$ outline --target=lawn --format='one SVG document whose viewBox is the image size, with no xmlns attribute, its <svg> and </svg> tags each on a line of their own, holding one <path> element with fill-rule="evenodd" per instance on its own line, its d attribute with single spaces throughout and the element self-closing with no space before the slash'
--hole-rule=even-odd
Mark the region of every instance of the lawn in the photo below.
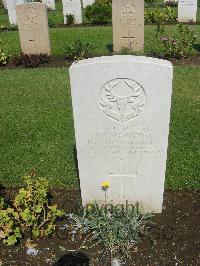
<svg viewBox="0 0 200 266">
<path fill-rule="evenodd" d="M 96 26 L 94 27 L 60 28 L 50 29 L 50 35 L 52 51 L 52 55 L 59 56 L 64 55 L 64 49 L 70 43 L 74 40 L 79 38 L 83 41 L 89 42 L 93 46 L 92 55 L 107 55 L 111 53 L 112 47 L 112 28 L 109 26 Z M 12 56 L 20 53 L 20 44 L 18 31 L 9 31 L 7 32 L 0 32 L 0 39 L 2 42 L 2 48 L 6 50 L 10 56 Z M 147 25 L 145 27 L 145 53 L 148 54 L 149 50 L 154 48 L 156 44 L 155 39 L 155 26 Z M 196 34 L 197 34 L 197 38 L 196 43 L 199 44 L 200 42 L 199 26 L 191 26 Z M 171 25 L 166 27 L 172 31 L 174 30 L 175 26 Z"/>
<path fill-rule="evenodd" d="M 75 150 L 75 144 L 68 69 L 63 68 L 59 69 L 46 69 L 23 70 L 0 70 L 0 93 L 1 101 L 0 112 L 1 122 L 0 147 L 1 151 L 0 156 L 0 183 L 7 186 L 18 186 L 22 175 L 28 172 L 33 168 L 37 169 L 38 173 L 43 176 L 47 176 L 52 186 L 57 187 L 78 188 L 78 183 Z M 200 184 L 198 168 L 199 161 L 199 153 L 198 146 L 200 125 L 199 120 L 199 92 L 198 85 L 200 82 L 200 73 L 199 68 L 187 67 L 174 67 L 174 74 L 172 110 L 170 133 L 169 152 L 167 166 L 166 184 L 168 188 L 175 189 L 200 189 Z"/>
<path fill-rule="evenodd" d="M 19 185 L 21 176 L 34 168 L 43 176 L 47 176 L 52 186 L 78 188 L 78 178 L 75 151 L 75 144 L 69 80 L 68 69 L 61 68 L 41 69 L 29 70 L 0 70 L 0 95 L 2 103 L 0 107 L 1 128 L 0 143 L 0 181 L 3 185 L 14 186 Z M 174 67 L 174 74 L 172 116 L 170 131 L 169 158 L 167 164 L 167 173 L 166 184 L 169 189 L 200 189 L 200 184 L 198 169 L 198 138 L 200 126 L 198 108 L 198 85 L 200 81 L 200 72 L 198 67 Z M 50 28 L 52 55 L 57 56 L 63 56 L 65 47 L 74 40 L 79 38 L 93 45 L 92 55 L 110 55 L 112 50 L 112 28 L 108 26 L 94 26 L 96 27 L 58 28 Z M 11 57 L 20 53 L 20 45 L 18 31 L 0 32 L 0 38 L 3 47 Z M 154 36 L 155 26 L 145 25 L 145 54 L 149 53 L 150 49 L 154 49 L 156 44 Z M 57 12 L 49 12 L 49 15 L 58 17 L 62 10 L 61 3 L 57 3 Z M 197 35 L 196 47 L 199 47 L 200 40 L 199 31 L 199 26 L 191 26 Z M 168 28 L 173 31 L 176 26 L 172 25 Z M 2 17 L 2 13 L 0 13 L 0 24 Z"/>
</svg>

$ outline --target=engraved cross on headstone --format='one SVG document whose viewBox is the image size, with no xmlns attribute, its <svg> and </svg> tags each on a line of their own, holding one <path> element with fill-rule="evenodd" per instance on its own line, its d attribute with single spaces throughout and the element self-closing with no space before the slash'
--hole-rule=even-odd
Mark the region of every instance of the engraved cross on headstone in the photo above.
<svg viewBox="0 0 200 266">
<path fill-rule="evenodd" d="M 130 50 L 132 47 L 132 45 L 134 42 L 135 37 L 127 36 L 129 37 L 121 37 L 124 39 L 128 39 L 128 46 Z"/>
<path fill-rule="evenodd" d="M 119 171 L 115 172 L 109 172 L 109 178 L 120 178 L 121 180 L 121 187 L 123 198 L 126 199 L 126 192 L 128 188 L 128 185 L 132 184 L 134 181 L 136 177 L 137 176 L 131 173 L 126 173 L 126 163 L 125 159 L 120 158 L 119 160 L 118 158 Z"/>
</svg>

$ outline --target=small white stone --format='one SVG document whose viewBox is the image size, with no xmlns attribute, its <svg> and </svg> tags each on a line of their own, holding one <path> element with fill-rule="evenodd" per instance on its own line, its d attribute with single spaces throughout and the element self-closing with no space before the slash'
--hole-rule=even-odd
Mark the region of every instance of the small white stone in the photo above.
<svg viewBox="0 0 200 266">
<path fill-rule="evenodd" d="M 34 248 L 28 248 L 26 252 L 27 255 L 33 256 L 37 256 L 39 252 L 40 251 Z"/>
<path fill-rule="evenodd" d="M 123 265 L 119 259 L 115 258 L 111 260 L 111 266 L 122 266 Z"/>
</svg>

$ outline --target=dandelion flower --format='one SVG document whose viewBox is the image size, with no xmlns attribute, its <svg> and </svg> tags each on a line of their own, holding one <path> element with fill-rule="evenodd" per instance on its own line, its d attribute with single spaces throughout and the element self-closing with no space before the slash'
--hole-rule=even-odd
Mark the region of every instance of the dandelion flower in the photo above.
<svg viewBox="0 0 200 266">
<path fill-rule="evenodd" d="M 104 181 L 102 184 L 102 188 L 107 189 L 110 187 L 110 183 L 108 181 Z"/>
</svg>

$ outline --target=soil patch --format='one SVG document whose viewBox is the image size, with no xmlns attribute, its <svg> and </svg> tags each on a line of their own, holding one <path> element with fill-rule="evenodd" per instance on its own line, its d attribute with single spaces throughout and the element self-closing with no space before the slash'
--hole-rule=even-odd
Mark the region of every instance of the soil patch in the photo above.
<svg viewBox="0 0 200 266">
<path fill-rule="evenodd" d="M 181 191 L 175 192 L 169 191 L 165 191 L 164 198 L 163 210 L 162 214 L 156 214 L 153 220 L 156 224 L 148 227 L 149 237 L 143 237 L 141 242 L 134 249 L 130 260 L 126 261 L 124 265 L 131 266 L 135 266 L 176 265 L 193 266 L 200 265 L 200 191 Z M 37 248 L 39 252 L 37 256 L 31 256 L 26 254 L 25 242 L 11 248 L 0 243 L 0 265 L 7 266 L 34 265 L 52 265 L 81 266 L 86 265 L 105 266 L 109 265 L 109 255 L 104 255 L 100 261 L 102 251 L 102 247 L 97 247 L 87 250 L 78 250 L 82 242 L 81 240 L 74 242 L 67 240 L 67 235 L 65 230 L 61 226 L 66 221 L 59 221 L 55 235 L 49 238 L 38 239 L 34 241 L 37 245 Z M 68 212 L 75 211 L 80 205 L 80 191 L 71 191 L 62 189 L 51 191 L 53 197 L 52 201 L 57 203 L 59 207 L 63 208 Z M 10 196 L 14 197 L 16 190 L 10 189 L 6 191 L 6 197 Z"/>
<path fill-rule="evenodd" d="M 49 56 L 48 62 L 43 64 L 41 64 L 37 67 L 44 68 L 52 68 L 69 67 L 71 64 L 71 62 L 67 61 L 66 58 L 62 57 L 57 57 L 51 56 L 50 58 Z M 197 67 L 195 66 L 200 66 L 200 56 L 195 56 L 197 57 L 191 57 L 179 59 L 172 59 L 170 60 L 174 66 L 192 66 Z M 15 69 L 23 69 L 26 67 L 22 66 L 16 66 L 13 61 L 12 58 L 6 66 L 4 66 L 0 67 L 0 70 Z"/>
</svg>

